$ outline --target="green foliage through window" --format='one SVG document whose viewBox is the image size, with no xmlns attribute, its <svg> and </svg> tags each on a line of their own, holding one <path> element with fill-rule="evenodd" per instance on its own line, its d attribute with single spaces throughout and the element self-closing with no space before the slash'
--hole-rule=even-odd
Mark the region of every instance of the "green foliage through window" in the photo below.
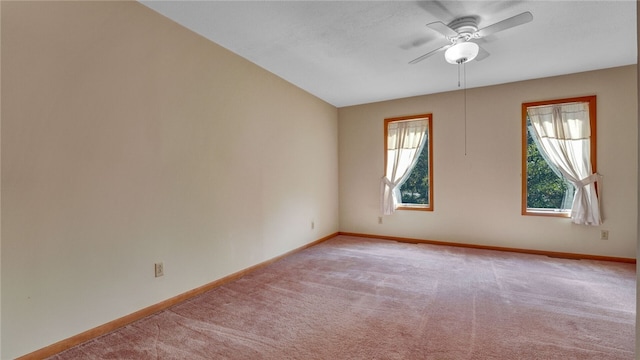
<svg viewBox="0 0 640 360">
<path fill-rule="evenodd" d="M 527 131 L 527 207 L 538 209 L 555 209 L 564 210 L 566 206 L 564 202 L 568 187 L 574 188 L 561 177 L 556 174 L 549 165 L 540 152 L 529 131 Z"/>
<path fill-rule="evenodd" d="M 429 164 L 428 147 L 426 143 L 409 178 L 400 186 L 401 200 L 403 204 L 429 204 Z"/>
</svg>

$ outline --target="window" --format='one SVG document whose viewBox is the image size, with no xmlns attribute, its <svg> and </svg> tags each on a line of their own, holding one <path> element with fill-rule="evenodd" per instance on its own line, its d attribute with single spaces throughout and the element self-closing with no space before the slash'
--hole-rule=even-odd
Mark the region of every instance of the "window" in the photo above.
<svg viewBox="0 0 640 360">
<path fill-rule="evenodd" d="M 411 116 L 385 119 L 384 125 L 385 175 L 382 180 L 382 188 L 381 201 L 383 214 L 390 214 L 397 209 L 406 210 L 433 210 L 432 151 L 432 114 L 422 114 Z"/>
<path fill-rule="evenodd" d="M 584 217 L 584 207 L 597 200 L 594 183 L 597 179 L 596 168 L 596 96 L 581 97 L 528 103 L 522 103 L 522 166 L 523 170 L 522 183 L 522 215 L 530 215 L 573 217 Z M 597 214 L 592 214 L 599 219 L 599 210 L 596 210 Z M 592 219 L 585 222 L 592 224 Z"/>
</svg>

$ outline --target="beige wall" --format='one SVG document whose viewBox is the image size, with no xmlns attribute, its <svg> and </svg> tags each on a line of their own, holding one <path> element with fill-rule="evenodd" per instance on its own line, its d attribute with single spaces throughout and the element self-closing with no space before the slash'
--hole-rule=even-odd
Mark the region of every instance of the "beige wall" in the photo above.
<svg viewBox="0 0 640 360">
<path fill-rule="evenodd" d="M 340 231 L 517 248 L 635 258 L 637 233 L 637 104 L 636 65 L 625 67 L 467 90 L 466 156 L 465 146 L 464 93 L 460 91 L 402 99 L 339 109 L 340 205 Z M 521 216 L 521 104 L 525 102 L 597 94 L 598 119 L 597 130 L 597 170 L 604 175 L 602 194 L 603 225 L 599 227 L 578 226 L 563 218 Z M 433 113 L 434 179 L 434 212 L 400 211 L 383 219 L 383 224 L 378 224 L 380 179 L 383 172 L 383 118 L 420 113 Z M 610 230 L 609 241 L 600 240 L 600 229 Z M 472 64 L 466 68 L 468 76 L 472 76 L 474 69 Z"/>
<path fill-rule="evenodd" d="M 640 269 L 636 266 L 637 271 L 636 292 L 636 331 L 635 335 L 636 341 L 636 359 L 640 359 L 640 331 L 637 330 L 640 323 L 640 293 L 637 288 L 640 288 Z M 637 252 L 640 252 L 640 214 L 637 214 L 638 223 L 637 226 L 638 232 L 636 240 Z M 636 49 L 640 49 L 640 24 L 636 21 L 636 28 L 637 32 L 636 41 Z M 636 0 L 636 19 L 640 18 L 640 0 Z M 640 91 L 640 73 L 636 74 L 638 84 L 636 89 Z M 640 115 L 640 94 L 637 94 L 638 98 L 637 111 Z M 638 208 L 640 212 L 640 190 L 637 196 L 639 201 Z M 636 139 L 640 140 L 640 127 L 638 130 Z M 638 171 L 638 176 L 640 176 L 640 162 L 639 161 Z M 640 158 L 640 146 L 637 150 Z M 640 58 L 640 53 L 637 53 L 638 58 Z M 636 71 L 637 69 L 637 63 L 636 65 Z M 640 159 L 636 160 L 640 161 Z"/>
<path fill-rule="evenodd" d="M 135 2 L 2 2 L 2 237 L 1 250 L 2 360 L 22 355 L 258 263 L 338 231 L 337 109 L 178 25 Z M 165 277 L 153 277 L 153 263 L 164 261 Z"/>
</svg>

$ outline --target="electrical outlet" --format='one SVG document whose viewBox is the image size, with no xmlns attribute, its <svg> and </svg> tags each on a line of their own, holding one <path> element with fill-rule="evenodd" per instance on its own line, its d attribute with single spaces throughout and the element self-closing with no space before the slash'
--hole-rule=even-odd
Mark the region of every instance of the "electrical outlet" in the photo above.
<svg viewBox="0 0 640 360">
<path fill-rule="evenodd" d="M 311 229 L 313 230 L 315 227 L 315 223 L 312 219 L 311 224 Z"/>
<path fill-rule="evenodd" d="M 609 238 L 609 231 L 607 230 L 601 230 L 601 234 L 600 239 L 603 240 L 608 240 Z"/>
<path fill-rule="evenodd" d="M 383 217 L 381 216 L 379 217 L 378 218 L 378 224 L 382 224 L 383 222 Z"/>
<path fill-rule="evenodd" d="M 155 277 L 160 277 L 164 275 L 164 270 L 163 263 L 161 262 L 157 263 L 155 263 Z"/>
</svg>

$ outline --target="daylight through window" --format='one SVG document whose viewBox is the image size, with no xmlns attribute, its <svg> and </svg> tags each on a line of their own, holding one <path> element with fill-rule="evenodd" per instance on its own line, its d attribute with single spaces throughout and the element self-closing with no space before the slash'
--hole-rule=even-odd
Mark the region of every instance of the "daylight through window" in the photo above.
<svg viewBox="0 0 640 360">
<path fill-rule="evenodd" d="M 572 217 L 589 217 L 587 209 L 593 201 L 597 202 L 594 183 L 596 179 L 595 174 L 595 122 L 596 118 L 595 103 L 595 96 L 526 103 L 522 104 L 522 142 L 523 150 L 522 215 L 534 215 Z M 590 224 L 595 219 L 579 219 Z M 594 216 L 599 219 L 599 210 Z M 580 197 L 574 202 L 576 196 Z"/>
<path fill-rule="evenodd" d="M 411 116 L 385 119 L 384 143 L 385 149 L 385 175 L 382 179 L 381 205 L 383 214 L 392 214 L 396 209 L 409 210 L 433 210 L 432 152 L 432 118 L 431 113 Z"/>
</svg>

